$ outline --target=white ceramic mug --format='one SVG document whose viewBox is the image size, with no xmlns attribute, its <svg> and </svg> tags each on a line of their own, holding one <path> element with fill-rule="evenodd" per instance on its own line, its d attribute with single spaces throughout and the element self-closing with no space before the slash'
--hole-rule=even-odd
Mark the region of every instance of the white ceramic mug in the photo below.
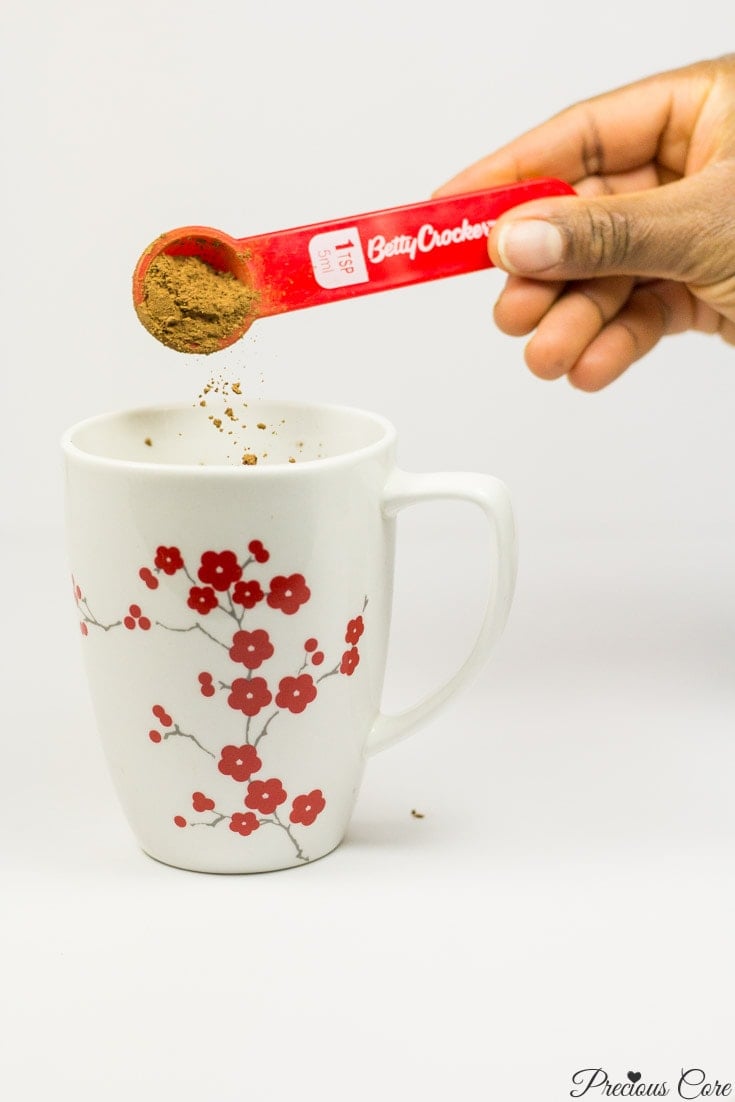
<svg viewBox="0 0 735 1102">
<path fill-rule="evenodd" d="M 247 416 L 268 455 L 255 465 L 243 465 L 228 438 L 199 407 L 183 406 L 146 408 L 94 417 L 68 430 L 63 440 L 69 557 L 88 677 L 96 719 L 113 780 L 130 825 L 144 851 L 166 864 L 198 871 L 244 873 L 298 866 L 331 852 L 345 836 L 367 757 L 409 733 L 436 711 L 481 666 L 504 626 L 512 599 L 516 568 L 515 528 L 507 489 L 494 477 L 468 473 L 410 474 L 395 468 L 396 430 L 381 417 L 355 409 L 263 400 L 248 403 Z M 492 574 L 486 613 L 473 649 L 456 675 L 419 704 L 395 716 L 380 712 L 392 598 L 395 515 L 408 504 L 435 499 L 463 499 L 480 507 L 487 517 Z"/>
</svg>

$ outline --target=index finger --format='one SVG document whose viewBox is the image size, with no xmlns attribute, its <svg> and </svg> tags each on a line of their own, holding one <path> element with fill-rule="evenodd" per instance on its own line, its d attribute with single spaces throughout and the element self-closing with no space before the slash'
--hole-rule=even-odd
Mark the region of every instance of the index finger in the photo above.
<svg viewBox="0 0 735 1102">
<path fill-rule="evenodd" d="M 707 65 L 696 65 L 684 69 L 649 77 L 582 102 L 566 109 L 465 169 L 435 192 L 439 195 L 479 189 L 536 176 L 555 176 L 573 184 L 585 177 L 631 171 L 655 160 L 678 175 L 684 175 L 689 144 L 703 102 L 712 85 L 712 74 Z"/>
</svg>

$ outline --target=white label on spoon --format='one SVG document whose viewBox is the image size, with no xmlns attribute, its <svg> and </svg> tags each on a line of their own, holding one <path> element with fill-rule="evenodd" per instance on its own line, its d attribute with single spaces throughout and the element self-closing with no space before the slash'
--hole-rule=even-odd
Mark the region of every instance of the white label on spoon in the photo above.
<svg viewBox="0 0 735 1102">
<path fill-rule="evenodd" d="M 316 282 L 322 287 L 327 289 L 362 283 L 369 280 L 364 254 L 357 227 L 348 227 L 344 229 L 317 234 L 309 240 L 309 254 Z"/>
</svg>

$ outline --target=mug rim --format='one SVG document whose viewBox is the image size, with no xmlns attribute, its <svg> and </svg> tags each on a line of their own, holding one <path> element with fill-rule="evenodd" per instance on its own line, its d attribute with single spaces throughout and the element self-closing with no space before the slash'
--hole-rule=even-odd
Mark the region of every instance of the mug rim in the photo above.
<svg viewBox="0 0 735 1102">
<path fill-rule="evenodd" d="M 276 405 L 285 410 L 294 409 L 355 417 L 377 426 L 382 430 L 379 438 L 371 443 L 336 455 L 305 460 L 301 463 L 273 462 L 266 465 L 247 466 L 216 462 L 203 464 L 193 462 L 179 463 L 117 458 L 96 454 L 81 447 L 75 442 L 75 437 L 88 427 L 126 417 L 175 412 L 192 409 L 191 403 L 183 401 L 158 403 L 118 408 L 91 415 L 69 426 L 62 434 L 60 440 L 61 449 L 66 457 L 90 464 L 141 472 L 189 474 L 203 477 L 215 473 L 229 477 L 242 477 L 245 470 L 247 478 L 262 478 L 288 470 L 291 477 L 317 470 L 347 465 L 368 458 L 395 443 L 398 431 L 389 419 L 371 410 L 349 405 L 293 399 L 258 398 L 248 402 L 250 407 Z"/>
</svg>

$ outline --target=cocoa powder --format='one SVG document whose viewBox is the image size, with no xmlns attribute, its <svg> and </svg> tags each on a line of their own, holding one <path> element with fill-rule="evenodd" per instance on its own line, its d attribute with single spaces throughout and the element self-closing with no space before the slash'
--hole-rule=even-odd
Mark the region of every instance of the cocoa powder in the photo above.
<svg viewBox="0 0 735 1102">
<path fill-rule="evenodd" d="M 223 341 L 244 327 L 255 311 L 257 303 L 257 293 L 249 289 L 230 272 L 219 271 L 196 256 L 174 256 L 162 253 L 151 262 L 144 279 L 142 302 L 136 304 L 136 312 L 144 327 L 162 343 L 179 352 L 207 354 L 220 350 Z"/>
</svg>

